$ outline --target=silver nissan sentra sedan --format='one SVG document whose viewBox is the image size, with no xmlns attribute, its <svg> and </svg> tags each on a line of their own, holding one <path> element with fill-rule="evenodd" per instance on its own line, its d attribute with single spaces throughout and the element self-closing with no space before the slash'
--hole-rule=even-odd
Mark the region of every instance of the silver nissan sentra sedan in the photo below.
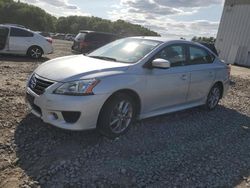
<svg viewBox="0 0 250 188">
<path fill-rule="evenodd" d="M 224 63 L 211 51 L 205 47 L 199 44 L 183 40 L 169 40 L 159 37 L 131 37 L 118 40 L 108 44 L 98 49 L 87 55 L 76 55 L 63 57 L 51 60 L 39 66 L 30 77 L 27 86 L 27 93 L 26 98 L 33 114 L 39 117 L 45 122 L 64 129 L 75 130 L 97 129 L 103 134 L 109 137 L 113 138 L 125 133 L 131 125 L 134 120 L 141 119 L 203 105 L 209 110 L 215 109 L 220 99 L 226 94 L 229 87 L 230 67 Z"/>
</svg>

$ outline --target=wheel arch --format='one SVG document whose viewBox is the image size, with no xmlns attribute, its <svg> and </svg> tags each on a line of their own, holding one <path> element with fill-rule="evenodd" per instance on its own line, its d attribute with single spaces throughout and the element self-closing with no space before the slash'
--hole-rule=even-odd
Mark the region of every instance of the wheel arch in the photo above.
<svg viewBox="0 0 250 188">
<path fill-rule="evenodd" d="M 139 115 L 141 111 L 141 99 L 138 93 L 135 91 L 131 89 L 121 89 L 119 90 L 118 90 L 112 93 L 107 99 L 102 106 L 99 114 L 99 116 L 101 112 L 106 103 L 107 103 L 115 96 L 120 94 L 124 94 L 128 95 L 134 100 L 136 107 L 136 115 Z"/>
<path fill-rule="evenodd" d="M 38 45 L 33 45 L 29 47 L 26 53 L 27 56 L 31 48 L 36 47 L 40 48 L 42 50 L 42 54 L 44 54 L 44 51 L 42 47 Z"/>
<path fill-rule="evenodd" d="M 216 81 L 212 87 L 215 87 L 213 86 L 218 85 L 219 86 L 221 90 L 221 94 L 220 99 L 223 97 L 224 91 L 224 86 L 222 81 Z"/>
</svg>

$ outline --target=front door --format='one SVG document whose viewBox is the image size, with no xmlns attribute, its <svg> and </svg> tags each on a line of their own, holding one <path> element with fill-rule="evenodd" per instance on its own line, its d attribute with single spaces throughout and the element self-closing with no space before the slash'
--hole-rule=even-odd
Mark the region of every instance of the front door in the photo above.
<svg viewBox="0 0 250 188">
<path fill-rule="evenodd" d="M 167 69 L 161 69 L 155 68 L 148 70 L 147 75 L 147 89 L 144 96 L 144 101 L 146 113 L 166 108 L 170 108 L 179 105 L 184 104 L 186 101 L 190 78 L 190 73 L 184 66 L 187 59 L 186 56 L 186 49 L 184 45 L 172 45 L 165 48 L 154 57 L 154 59 L 160 58 L 165 59 L 169 61 L 171 65 L 171 67 Z"/>
</svg>

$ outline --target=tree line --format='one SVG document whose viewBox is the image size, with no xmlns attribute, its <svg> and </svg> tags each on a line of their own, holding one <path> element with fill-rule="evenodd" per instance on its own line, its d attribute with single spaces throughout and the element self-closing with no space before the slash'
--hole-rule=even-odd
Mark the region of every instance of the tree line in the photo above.
<svg viewBox="0 0 250 188">
<path fill-rule="evenodd" d="M 215 44 L 216 40 L 216 38 L 212 37 L 198 37 L 196 36 L 191 39 L 191 40 L 195 42 L 203 42 L 211 44 Z"/>
<path fill-rule="evenodd" d="M 77 34 L 81 30 L 90 30 L 115 33 L 123 36 L 133 36 L 137 35 L 154 36 L 159 36 L 159 34 L 146 28 L 142 26 L 130 23 L 122 20 L 118 20 L 113 22 L 109 20 L 96 17 L 79 16 L 75 16 L 61 17 L 57 18 L 48 13 L 42 9 L 38 7 L 24 3 L 18 2 L 11 0 L 0 0 L 0 23 L 6 23 L 19 24 L 36 31 L 54 32 L 61 33 L 68 33 Z"/>
</svg>

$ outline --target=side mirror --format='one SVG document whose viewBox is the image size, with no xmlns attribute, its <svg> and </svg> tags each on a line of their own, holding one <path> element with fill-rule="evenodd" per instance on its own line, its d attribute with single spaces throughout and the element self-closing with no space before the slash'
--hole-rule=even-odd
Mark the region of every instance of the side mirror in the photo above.
<svg viewBox="0 0 250 188">
<path fill-rule="evenodd" d="M 167 60 L 159 58 L 158 58 L 152 61 L 152 67 L 157 68 L 165 69 L 170 68 L 170 62 Z"/>
</svg>

